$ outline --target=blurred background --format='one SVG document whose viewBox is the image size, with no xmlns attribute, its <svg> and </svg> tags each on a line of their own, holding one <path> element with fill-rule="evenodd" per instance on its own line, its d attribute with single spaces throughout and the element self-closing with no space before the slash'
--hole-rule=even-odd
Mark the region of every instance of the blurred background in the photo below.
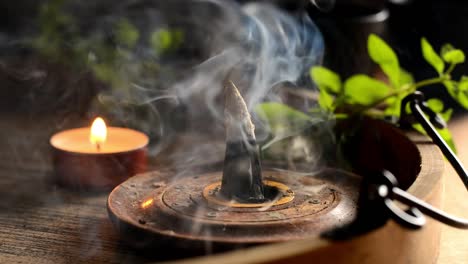
<svg viewBox="0 0 468 264">
<path fill-rule="evenodd" d="M 232 78 L 244 91 L 250 107 L 263 100 L 292 102 L 298 108 L 309 109 L 311 102 L 300 93 L 289 93 L 304 88 L 310 91 L 315 89 L 309 75 L 310 66 L 322 64 L 339 73 L 343 79 L 357 73 L 382 76 L 378 67 L 370 61 L 367 51 L 367 36 L 372 33 L 382 37 L 394 48 L 404 69 L 412 73 L 416 81 L 432 77 L 437 74 L 423 58 L 420 48 L 420 37 L 426 37 L 437 52 L 447 42 L 462 50 L 468 50 L 468 38 L 460 31 L 468 21 L 464 15 L 468 8 L 468 2 L 451 0 L 299 0 L 251 1 L 127 0 L 118 2 L 107 0 L 86 1 L 70 0 L 19 0 L 0 2 L 0 118 L 23 124 L 43 124 L 41 142 L 55 132 L 66 128 L 86 126 L 97 116 L 103 116 L 111 125 L 135 128 L 151 136 L 153 155 L 167 147 L 177 133 L 191 131 L 223 135 L 222 112 L 220 89 L 225 78 Z M 433 86 L 423 87 L 427 96 L 442 98 L 447 108 L 453 108 L 455 117 L 465 112 L 447 93 L 445 88 Z M 468 69 L 465 63 L 452 72 L 457 81 Z M 24 143 L 25 148 L 37 145 L 31 141 Z M 16 145 L 12 149 L 21 153 Z"/>
<path fill-rule="evenodd" d="M 69 0 L 19 0 L 0 2 L 0 78 L 2 85 L 0 92 L 0 110 L 7 111 L 33 113 L 53 112 L 58 115 L 78 114 L 83 115 L 94 115 L 100 105 L 112 109 L 118 102 L 120 110 L 151 118 L 164 119 L 167 112 L 173 119 L 183 115 L 183 109 L 175 109 L 174 102 L 166 98 L 158 101 L 157 107 L 165 109 L 157 112 L 163 116 L 151 117 L 151 110 L 133 106 L 133 102 L 165 95 L 162 90 L 183 76 L 191 66 L 199 64 L 211 55 L 204 47 L 217 32 L 214 28 L 207 27 L 210 23 L 209 18 L 220 10 L 202 8 L 193 1 L 118 1 L 98 0 L 91 3 Z M 403 66 L 415 75 L 416 80 L 433 75 L 432 69 L 423 61 L 419 46 L 421 37 L 426 37 L 438 50 L 446 41 L 463 50 L 468 50 L 468 39 L 460 31 L 468 21 L 465 17 L 468 6 L 464 1 L 446 0 L 276 0 L 271 2 L 293 15 L 306 11 L 325 38 L 324 64 L 346 76 L 356 73 L 371 73 L 375 70 L 366 53 L 366 40 L 369 33 L 377 33 L 386 39 L 396 50 Z M 150 87 L 151 91 L 129 87 L 136 78 L 142 89 Z M 123 89 L 109 97 L 103 95 L 107 89 Z M 465 65 L 456 69 L 456 78 L 468 70 Z M 455 109 L 461 110 L 443 93 L 444 89 L 437 89 Z M 127 123 L 133 118 L 128 114 L 119 121 Z M 238 1 L 243 4 L 254 1 Z M 95 98 L 101 95 L 97 104 Z M 319 48 L 316 53 L 324 52 Z"/>
</svg>

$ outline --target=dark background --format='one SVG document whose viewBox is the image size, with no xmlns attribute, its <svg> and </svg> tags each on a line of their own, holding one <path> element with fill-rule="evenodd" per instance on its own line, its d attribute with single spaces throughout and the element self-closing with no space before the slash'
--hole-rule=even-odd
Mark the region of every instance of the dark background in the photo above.
<svg viewBox="0 0 468 264">
<path fill-rule="evenodd" d="M 376 33 L 384 37 L 397 52 L 403 67 L 414 74 L 416 80 L 434 76 L 434 71 L 423 60 L 420 49 L 420 38 L 424 36 L 432 43 L 437 51 L 446 41 L 463 50 L 468 50 L 468 38 L 463 30 L 468 23 L 468 1 L 446 0 L 336 0 L 334 8 L 330 11 L 322 9 L 334 1 L 317 0 L 315 5 L 307 1 L 295 1 L 279 0 L 273 2 L 292 13 L 306 9 L 325 37 L 326 45 L 325 64 L 345 76 L 360 72 L 372 74 L 375 68 L 368 59 L 365 49 L 366 36 L 370 33 Z M 48 1 L 26 0 L 0 1 L 0 81 L 2 85 L 0 89 L 0 110 L 19 112 L 56 112 L 85 114 L 94 95 L 105 87 L 91 76 L 79 77 L 78 85 L 76 78 L 70 78 L 70 69 L 34 55 L 35 51 L 26 46 L 23 41 L 38 32 L 37 18 L 41 5 Z M 125 7 L 125 1 L 119 2 L 100 0 L 82 9 L 73 10 L 74 15 L 81 18 L 81 26 L 85 32 L 87 21 L 91 21 L 110 12 L 116 12 Z M 427 91 L 429 97 L 436 96 L 441 97 L 460 114 L 464 111 L 441 89 L 434 89 L 428 86 Z M 160 1 L 140 1 L 134 8 L 157 7 Z M 468 70 L 468 65 L 458 66 L 454 73 L 456 79 Z M 196 48 L 192 47 L 183 54 L 196 57 L 201 55 Z M 375 20 L 375 14 L 388 11 L 389 17 L 382 20 Z M 44 78 L 36 69 L 42 69 L 50 78 Z M 79 89 L 63 88 L 71 86 L 88 87 Z M 51 98 L 61 98 L 54 102 Z"/>
</svg>

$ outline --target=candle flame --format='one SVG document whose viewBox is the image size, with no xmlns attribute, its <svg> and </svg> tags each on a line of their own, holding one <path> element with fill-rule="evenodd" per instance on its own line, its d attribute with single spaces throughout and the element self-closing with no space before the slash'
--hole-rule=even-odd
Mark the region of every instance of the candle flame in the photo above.
<svg viewBox="0 0 468 264">
<path fill-rule="evenodd" d="M 105 123 L 103 119 L 99 117 L 97 117 L 93 122 L 91 127 L 90 136 L 90 142 L 95 145 L 99 150 L 103 143 L 105 143 L 107 135 L 107 128 Z"/>
<path fill-rule="evenodd" d="M 153 204 L 154 200 L 155 199 L 151 198 L 149 199 L 148 199 L 142 202 L 141 204 L 141 208 L 143 209 L 147 208 L 151 205 Z"/>
</svg>

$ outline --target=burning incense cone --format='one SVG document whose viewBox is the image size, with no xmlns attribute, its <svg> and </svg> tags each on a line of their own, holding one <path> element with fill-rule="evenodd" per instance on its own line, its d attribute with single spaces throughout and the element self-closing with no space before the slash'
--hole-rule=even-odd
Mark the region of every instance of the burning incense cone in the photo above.
<svg viewBox="0 0 468 264">
<path fill-rule="evenodd" d="M 221 189 L 221 194 L 227 199 L 248 203 L 255 202 L 263 202 L 265 199 L 259 156 L 259 151 L 254 132 L 255 128 L 253 124 L 245 102 L 238 89 L 232 81 L 228 81 L 225 87 L 225 116 L 226 138 L 226 149 Z"/>
</svg>

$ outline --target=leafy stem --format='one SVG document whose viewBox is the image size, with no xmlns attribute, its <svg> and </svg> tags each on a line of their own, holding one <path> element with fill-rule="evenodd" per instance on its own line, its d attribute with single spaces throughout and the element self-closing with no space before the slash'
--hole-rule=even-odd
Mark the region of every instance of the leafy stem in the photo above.
<svg viewBox="0 0 468 264">
<path fill-rule="evenodd" d="M 310 73 L 312 79 L 319 89 L 317 108 L 310 109 L 308 113 L 309 118 L 304 117 L 305 113 L 270 103 L 261 104 L 260 108 L 267 113 L 264 119 L 275 129 L 274 138 L 280 138 L 285 135 L 289 136 L 300 131 L 294 126 L 288 126 L 284 124 L 298 124 L 306 126 L 317 121 L 313 118 L 314 114 L 320 113 L 332 116 L 336 119 L 344 119 L 359 115 L 365 115 L 375 118 L 393 120 L 398 120 L 401 113 L 401 104 L 404 97 L 422 87 L 437 84 L 443 84 L 451 96 L 462 106 L 468 109 L 468 76 L 463 76 L 458 82 L 452 79 L 452 73 L 457 65 L 466 61 L 464 52 L 448 44 L 443 46 L 438 54 L 426 38 L 421 38 L 421 47 L 422 55 L 427 63 L 437 72 L 437 77 L 416 81 L 411 74 L 401 67 L 396 53 L 386 42 L 377 35 L 371 34 L 368 39 L 367 48 L 371 60 L 378 65 L 389 81 L 384 83 L 380 78 L 376 78 L 363 74 L 356 74 L 344 80 L 337 73 L 323 66 L 316 66 L 311 68 Z M 431 98 L 426 101 L 426 105 L 446 121 L 449 120 L 453 111 L 437 98 Z M 439 129 L 438 131 L 445 141 L 454 149 L 452 137 L 447 129 Z M 422 133 L 426 132 L 416 123 L 413 128 Z"/>
<path fill-rule="evenodd" d="M 363 107 L 359 112 L 364 112 L 379 105 L 384 102 L 393 97 L 411 93 L 422 87 L 434 84 L 443 83 L 444 81 L 448 81 L 451 79 L 446 75 L 442 75 L 444 76 L 424 80 L 413 84 L 404 86 L 401 88 L 397 90 L 395 90 L 384 97 L 370 104 Z"/>
<path fill-rule="evenodd" d="M 311 68 L 311 77 L 320 90 L 319 105 L 323 110 L 336 114 L 357 115 L 367 115 L 376 118 L 392 117 L 391 120 L 397 120 L 401 113 L 401 102 L 405 96 L 425 86 L 436 84 L 442 84 L 453 98 L 462 106 L 468 109 L 468 77 L 463 76 L 459 81 L 452 80 L 452 73 L 457 65 L 465 62 L 465 55 L 463 51 L 455 48 L 451 44 L 446 44 L 441 47 L 441 51 L 437 53 L 427 39 L 421 38 L 421 47 L 422 55 L 427 63 L 438 73 L 437 77 L 422 80 L 415 82 L 412 75 L 401 67 L 396 53 L 385 41 L 375 34 L 371 34 L 368 38 L 367 46 L 370 59 L 378 65 L 389 81 L 384 83 L 378 78 L 362 74 L 353 75 L 342 82 L 338 74 L 326 68 L 320 66 Z M 451 117 L 452 109 L 446 107 L 443 102 L 435 98 L 427 100 L 427 105 L 447 121 Z M 447 143 L 453 146 L 449 131 L 440 131 Z M 425 133 L 415 125 L 415 129 Z"/>
<path fill-rule="evenodd" d="M 450 79 L 451 78 L 447 75 L 443 75 L 443 76 L 435 78 L 428 79 L 415 83 L 409 87 L 414 89 L 413 90 L 413 91 L 419 88 L 430 85 L 439 83 L 443 83 L 445 81 L 449 81 Z"/>
<path fill-rule="evenodd" d="M 454 63 L 450 64 L 450 65 L 445 74 L 448 75 L 450 75 L 454 69 L 455 69 L 456 65 L 457 64 Z"/>
</svg>

